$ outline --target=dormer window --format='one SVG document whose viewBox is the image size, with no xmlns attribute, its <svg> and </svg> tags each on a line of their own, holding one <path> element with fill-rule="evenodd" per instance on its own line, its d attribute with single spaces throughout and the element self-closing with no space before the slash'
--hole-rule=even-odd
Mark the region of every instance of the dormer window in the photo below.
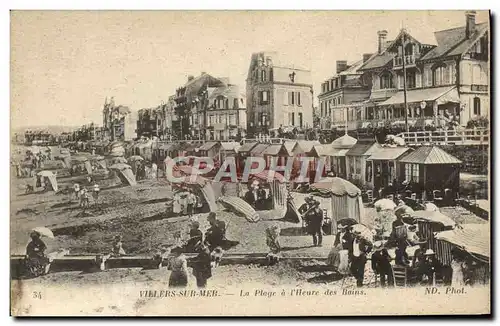
<svg viewBox="0 0 500 326">
<path fill-rule="evenodd" d="M 393 78 L 391 73 L 386 71 L 380 75 L 380 81 L 381 89 L 389 89 L 394 87 L 393 84 Z"/>
<path fill-rule="evenodd" d="M 266 71 L 264 70 L 262 70 L 261 75 L 261 81 L 264 82 L 265 82 L 267 78 L 266 73 Z"/>
</svg>

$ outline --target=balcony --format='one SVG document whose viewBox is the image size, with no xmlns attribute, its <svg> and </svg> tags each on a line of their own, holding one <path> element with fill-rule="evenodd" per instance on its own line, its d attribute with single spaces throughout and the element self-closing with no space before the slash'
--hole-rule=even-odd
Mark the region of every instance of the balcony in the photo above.
<svg viewBox="0 0 500 326">
<path fill-rule="evenodd" d="M 472 86 L 471 84 L 471 89 L 472 91 L 481 92 L 488 92 L 488 85 L 477 85 L 473 84 Z"/>
<path fill-rule="evenodd" d="M 415 66 L 416 60 L 416 58 L 417 60 L 419 55 L 411 54 L 413 55 L 405 55 L 404 58 L 405 59 L 404 62 L 406 66 L 407 67 L 411 66 Z M 393 58 L 393 64 L 394 68 L 402 68 L 403 64 L 403 56 L 395 56 L 397 57 Z"/>
</svg>

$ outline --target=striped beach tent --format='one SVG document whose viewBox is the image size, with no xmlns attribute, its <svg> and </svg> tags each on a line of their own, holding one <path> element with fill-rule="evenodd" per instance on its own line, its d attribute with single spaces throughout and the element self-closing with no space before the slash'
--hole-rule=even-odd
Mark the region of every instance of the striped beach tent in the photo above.
<svg viewBox="0 0 500 326">
<path fill-rule="evenodd" d="M 227 209 L 233 211 L 236 215 L 245 217 L 249 222 L 255 222 L 259 221 L 260 217 L 256 211 L 246 202 L 242 199 L 238 197 L 232 196 L 223 196 L 219 198 L 219 202 Z"/>
</svg>

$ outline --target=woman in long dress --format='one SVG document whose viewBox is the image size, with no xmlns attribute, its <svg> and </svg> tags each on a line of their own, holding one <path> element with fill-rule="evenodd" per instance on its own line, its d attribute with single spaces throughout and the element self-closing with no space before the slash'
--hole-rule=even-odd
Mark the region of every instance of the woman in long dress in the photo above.
<svg viewBox="0 0 500 326">
<path fill-rule="evenodd" d="M 182 288 L 187 286 L 188 282 L 188 276 L 187 261 L 185 256 L 180 252 L 179 248 L 176 248 L 174 255 L 168 262 L 167 269 L 171 271 L 169 282 L 169 287 L 178 287 Z"/>
<path fill-rule="evenodd" d="M 30 235 L 31 239 L 26 248 L 26 268 L 29 276 L 33 277 L 37 277 L 44 274 L 47 272 L 46 268 L 49 262 L 49 260 L 44 252 L 47 248 L 45 244 L 41 239 L 40 233 L 33 231 Z"/>
</svg>

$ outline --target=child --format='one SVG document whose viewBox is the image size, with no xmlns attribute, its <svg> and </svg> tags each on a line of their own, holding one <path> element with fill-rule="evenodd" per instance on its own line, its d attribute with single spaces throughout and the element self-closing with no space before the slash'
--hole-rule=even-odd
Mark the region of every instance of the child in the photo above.
<svg viewBox="0 0 500 326">
<path fill-rule="evenodd" d="M 212 259 L 209 250 L 208 246 L 202 246 L 200 252 L 194 260 L 193 269 L 193 273 L 196 278 L 198 288 L 205 288 L 207 284 L 207 280 L 212 276 L 212 268 L 211 261 Z"/>
<path fill-rule="evenodd" d="M 268 246 L 270 249 L 270 251 L 267 256 L 268 260 L 270 264 L 278 263 L 279 261 L 279 254 L 281 250 L 281 247 L 279 241 L 280 232 L 280 228 L 277 224 L 267 228 L 266 231 L 266 242 Z"/>
<path fill-rule="evenodd" d="M 122 236 L 120 235 L 115 236 L 113 243 L 112 254 L 112 255 L 117 256 L 125 255 L 126 254 L 122 246 Z"/>
<path fill-rule="evenodd" d="M 99 185 L 96 182 L 93 187 L 93 193 L 94 203 L 97 204 L 98 202 L 98 200 L 100 189 Z"/>
</svg>

